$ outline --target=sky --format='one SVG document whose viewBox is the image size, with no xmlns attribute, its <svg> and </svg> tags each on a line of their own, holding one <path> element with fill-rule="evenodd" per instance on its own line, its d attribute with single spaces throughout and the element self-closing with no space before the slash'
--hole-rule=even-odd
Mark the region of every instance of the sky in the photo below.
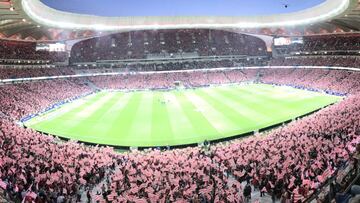
<svg viewBox="0 0 360 203">
<path fill-rule="evenodd" d="M 244 16 L 269 15 L 294 12 L 313 7 L 327 1 L 325 0 L 40 0 L 50 7 L 58 10 L 76 13 L 102 16 L 115 17 L 138 16 Z M 288 5 L 287 9 L 284 5 Z"/>
</svg>

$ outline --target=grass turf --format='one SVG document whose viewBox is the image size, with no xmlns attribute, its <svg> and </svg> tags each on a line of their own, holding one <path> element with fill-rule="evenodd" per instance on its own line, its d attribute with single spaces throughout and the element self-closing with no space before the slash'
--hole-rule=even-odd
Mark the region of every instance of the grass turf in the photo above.
<svg viewBox="0 0 360 203">
<path fill-rule="evenodd" d="M 141 146 L 145 147 L 189 144 L 201 142 L 205 140 L 215 140 L 249 132 L 276 124 L 305 114 L 339 101 L 341 97 L 287 87 L 280 87 L 262 84 L 247 84 L 245 85 L 234 85 L 203 88 L 187 90 L 155 91 L 121 92 L 117 91 L 105 91 L 82 98 L 45 114 L 34 118 L 25 123 L 26 126 L 40 131 L 66 138 L 92 143 L 119 146 Z"/>
</svg>

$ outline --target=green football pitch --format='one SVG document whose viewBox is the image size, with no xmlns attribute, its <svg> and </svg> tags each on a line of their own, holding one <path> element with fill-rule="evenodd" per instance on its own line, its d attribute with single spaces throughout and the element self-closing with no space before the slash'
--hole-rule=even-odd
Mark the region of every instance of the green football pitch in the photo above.
<svg viewBox="0 0 360 203">
<path fill-rule="evenodd" d="M 103 144 L 117 146 L 140 146 L 144 147 L 192 144 L 202 142 L 206 140 L 216 140 L 254 131 L 266 127 L 300 116 L 341 100 L 340 97 L 282 86 L 274 86 L 263 84 L 241 84 L 182 90 L 158 91 L 138 91 L 132 92 L 110 91 L 103 91 L 74 101 L 54 110 L 32 119 L 25 123 L 26 126 L 37 130 L 57 136 L 90 143 Z"/>
</svg>

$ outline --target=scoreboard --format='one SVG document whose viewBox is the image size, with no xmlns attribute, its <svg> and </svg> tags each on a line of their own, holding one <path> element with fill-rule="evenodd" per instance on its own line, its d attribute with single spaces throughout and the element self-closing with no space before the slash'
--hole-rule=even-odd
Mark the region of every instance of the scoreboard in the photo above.
<svg viewBox="0 0 360 203">
<path fill-rule="evenodd" d="M 275 37 L 273 41 L 275 46 L 288 46 L 294 44 L 303 44 L 303 38 L 301 37 L 277 37 L 276 39 Z"/>
<path fill-rule="evenodd" d="M 62 52 L 66 51 L 65 46 L 65 44 L 63 43 L 37 43 L 36 47 L 36 51 L 41 51 L 58 52 Z"/>
</svg>

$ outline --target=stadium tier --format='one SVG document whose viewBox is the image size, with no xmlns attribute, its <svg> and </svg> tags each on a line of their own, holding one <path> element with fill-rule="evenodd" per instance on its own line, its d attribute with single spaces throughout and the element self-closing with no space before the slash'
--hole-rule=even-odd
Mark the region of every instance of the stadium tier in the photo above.
<svg viewBox="0 0 360 203">
<path fill-rule="evenodd" d="M 273 58 L 269 63 L 269 65 L 274 66 L 324 66 L 343 67 L 347 67 L 360 68 L 360 57 L 352 56 L 291 56 L 287 57 L 283 57 Z"/>
<path fill-rule="evenodd" d="M 71 60 L 73 63 L 84 62 L 94 62 L 102 60 L 146 59 L 166 58 L 187 57 L 216 56 L 236 55 L 255 56 L 267 56 L 265 42 L 258 38 L 253 36 L 231 32 L 218 30 L 200 29 L 191 29 L 189 30 L 164 30 L 142 31 L 136 31 L 120 33 L 86 40 L 76 43 L 71 50 Z"/>
<path fill-rule="evenodd" d="M 67 56 L 67 52 L 50 52 L 46 51 L 36 50 L 36 42 L 32 42 L 7 40 L 0 40 L 0 59 L 2 64 L 8 64 L 6 63 L 12 64 L 16 63 L 17 64 L 39 64 L 40 62 L 43 64 L 49 64 L 55 62 L 62 62 L 66 60 Z"/>
<path fill-rule="evenodd" d="M 50 67 L 47 65 L 42 66 L 36 65 L 25 65 L 27 66 L 23 66 L 20 68 L 15 68 L 6 66 L 0 67 L 0 79 L 9 79 L 24 78 L 39 77 L 52 76 L 67 75 L 71 75 L 75 74 L 74 70 L 69 67 L 65 67 L 59 68 Z"/>
<path fill-rule="evenodd" d="M 123 1 L 109 0 L 0 0 L 0 202 L 23 203 L 259 203 L 360 203 L 360 0 L 252 1 L 234 0 L 230 1 L 152 0 Z"/>
<path fill-rule="evenodd" d="M 323 51 L 333 52 L 348 51 L 359 51 L 360 43 L 360 35 L 358 34 L 339 34 L 335 35 L 321 35 L 307 36 L 303 38 L 303 44 L 295 44 L 291 46 L 290 47 L 290 51 L 295 52 L 295 51 L 300 52 L 313 52 L 318 51 L 316 52 Z"/>
</svg>

